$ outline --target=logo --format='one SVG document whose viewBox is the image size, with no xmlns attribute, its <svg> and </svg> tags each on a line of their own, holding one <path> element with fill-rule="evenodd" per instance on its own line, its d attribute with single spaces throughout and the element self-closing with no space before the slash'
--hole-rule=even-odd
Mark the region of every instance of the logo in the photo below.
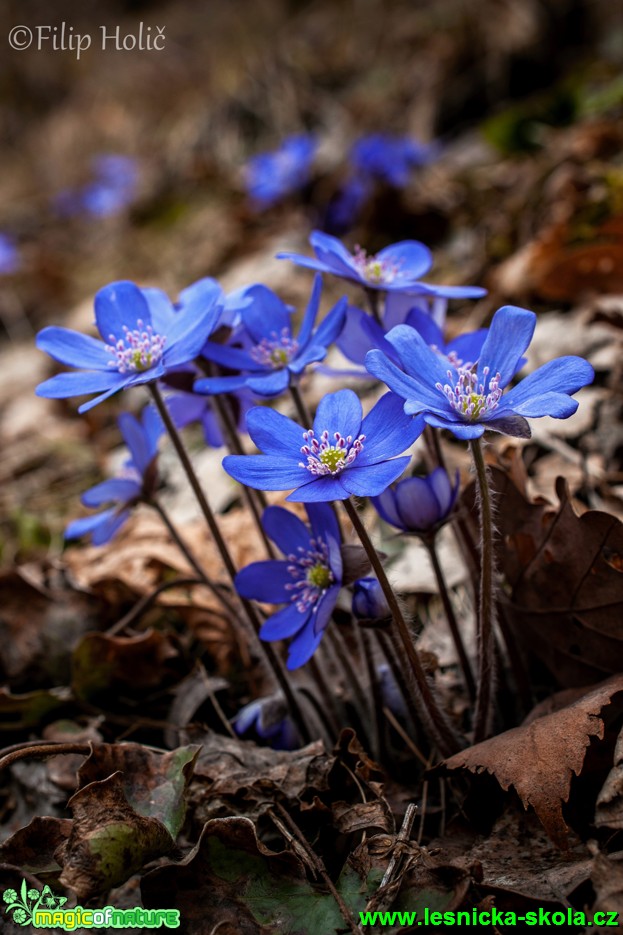
<svg viewBox="0 0 623 935">
<path fill-rule="evenodd" d="M 3 900 L 7 905 L 6 912 L 12 914 L 12 918 L 15 923 L 24 926 L 32 924 L 36 912 L 39 908 L 49 911 L 53 911 L 61 909 L 67 901 L 67 897 L 60 897 L 55 895 L 47 884 L 41 892 L 33 888 L 28 889 L 26 880 L 23 880 L 19 896 L 15 889 L 6 889 L 3 894 Z"/>
</svg>

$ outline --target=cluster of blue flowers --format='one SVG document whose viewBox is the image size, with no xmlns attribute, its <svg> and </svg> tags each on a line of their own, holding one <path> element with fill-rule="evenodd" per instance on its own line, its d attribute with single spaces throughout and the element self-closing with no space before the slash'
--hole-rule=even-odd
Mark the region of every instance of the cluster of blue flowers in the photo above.
<svg viewBox="0 0 623 935">
<path fill-rule="evenodd" d="M 490 327 L 447 341 L 445 330 L 445 303 L 451 298 L 474 298 L 484 294 L 481 288 L 437 286 L 421 281 L 433 262 L 426 246 L 413 240 L 395 244 L 372 256 L 359 247 L 353 254 L 334 238 L 316 231 L 310 239 L 315 256 L 285 253 L 279 255 L 317 273 L 299 329 L 292 326 L 293 310 L 265 285 L 255 284 L 226 296 L 213 279 L 203 279 L 183 291 L 175 304 L 164 293 L 127 282 L 114 282 L 96 293 L 95 321 L 101 340 L 56 326 L 43 329 L 37 346 L 75 371 L 56 374 L 38 387 L 38 395 L 53 398 L 91 395 L 78 411 L 83 412 L 121 390 L 157 381 L 166 389 L 169 411 L 179 426 L 201 421 L 208 444 L 221 445 L 223 438 L 211 399 L 225 393 L 260 454 L 230 454 L 222 462 L 230 477 L 254 490 L 290 492 L 286 500 L 306 503 L 308 525 L 287 509 L 270 506 L 263 514 L 263 527 L 284 558 L 250 564 L 238 573 L 235 586 L 242 597 L 283 606 L 262 623 L 262 640 L 289 640 L 288 669 L 305 665 L 320 644 L 345 581 L 342 533 L 332 503 L 352 497 L 371 497 L 380 517 L 405 534 L 431 535 L 449 518 L 458 496 L 458 477 L 451 478 L 441 467 L 426 478 L 404 476 L 411 459 L 407 452 L 427 426 L 447 430 L 460 439 L 476 439 L 488 430 L 528 438 L 530 417 L 567 418 L 578 408 L 572 394 L 593 380 L 592 366 L 578 357 L 563 357 L 544 365 L 514 385 L 537 319 L 531 311 L 506 305 L 494 314 Z M 157 479 L 155 464 L 162 423 L 150 407 L 140 422 L 125 414 L 119 426 L 132 455 L 121 476 L 98 485 L 83 496 L 85 506 L 108 506 L 102 513 L 71 523 L 67 536 L 91 535 L 95 543 L 107 542 L 119 529 L 135 503 L 152 499 Z M 320 402 L 311 424 L 299 424 L 265 403 L 299 384 L 309 366 L 321 362 L 335 343 L 389 389 L 365 416 L 357 394 L 348 388 L 327 394 Z M 323 274 L 336 276 L 381 299 L 376 316 L 342 298 L 319 322 Z M 353 610 L 358 619 L 383 618 L 389 611 L 376 579 L 366 577 L 355 584 Z M 252 709 L 238 725 L 263 724 L 259 709 Z M 359 156 L 378 168 L 374 148 Z"/>
<path fill-rule="evenodd" d="M 61 191 L 54 199 L 54 204 L 60 215 L 67 217 L 82 217 L 99 219 L 119 214 L 133 202 L 138 191 L 139 171 L 138 164 L 133 158 L 118 154 L 100 154 L 92 160 L 92 178 L 85 185 Z"/>
<path fill-rule="evenodd" d="M 343 173 L 344 179 L 326 207 L 324 225 L 326 230 L 340 235 L 346 232 L 356 223 L 366 204 L 373 196 L 379 184 L 401 189 L 407 185 L 414 170 L 431 162 L 440 150 L 438 144 L 424 144 L 410 137 L 383 133 L 375 133 L 359 138 L 350 148 Z M 244 171 L 245 188 L 255 210 L 263 210 L 289 196 L 303 191 L 311 182 L 314 159 L 318 150 L 318 139 L 310 134 L 300 134 L 287 137 L 274 151 L 261 153 L 249 160 Z"/>
</svg>

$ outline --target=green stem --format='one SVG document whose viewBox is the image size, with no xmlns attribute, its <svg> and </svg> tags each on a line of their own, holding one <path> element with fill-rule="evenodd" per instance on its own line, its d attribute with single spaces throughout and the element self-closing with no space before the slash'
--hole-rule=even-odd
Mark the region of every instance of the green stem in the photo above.
<svg viewBox="0 0 623 935">
<path fill-rule="evenodd" d="M 495 675 L 494 620 L 494 601 L 493 584 L 494 564 L 493 541 L 493 506 L 480 439 L 473 439 L 470 443 L 479 489 L 480 523 L 481 536 L 480 593 L 478 616 L 477 641 L 479 670 L 475 713 L 474 718 L 474 741 L 477 743 L 489 737 L 493 716 L 493 688 Z"/>
<path fill-rule="evenodd" d="M 448 589 L 444 574 L 438 557 L 435 540 L 423 540 L 428 550 L 438 586 L 448 625 L 451 633 L 470 699 L 473 703 L 476 696 L 476 690 L 474 678 L 469 660 L 465 648 Z"/>
<path fill-rule="evenodd" d="M 396 597 L 387 578 L 384 568 L 353 503 L 348 498 L 342 502 L 364 548 L 381 586 L 391 612 L 395 630 L 394 637 L 396 642 L 400 642 L 410 664 L 406 668 L 410 682 L 409 688 L 413 696 L 414 703 L 429 739 L 439 750 L 443 756 L 451 755 L 460 749 L 460 744 L 454 731 L 445 715 L 437 703 L 413 642 L 412 638 Z"/>
<path fill-rule="evenodd" d="M 213 513 L 197 477 L 180 435 L 172 419 L 156 383 L 150 383 L 149 389 L 194 493 L 222 559 L 228 575 L 234 587 L 237 570 L 219 528 Z M 308 743 L 311 738 L 304 716 L 290 684 L 284 667 L 271 644 L 262 642 L 259 638 L 259 633 L 262 623 L 253 605 L 248 600 L 241 598 L 241 603 L 245 611 L 246 616 L 257 639 L 258 648 L 267 661 L 287 701 L 292 716 L 299 730 L 303 742 Z"/>
</svg>

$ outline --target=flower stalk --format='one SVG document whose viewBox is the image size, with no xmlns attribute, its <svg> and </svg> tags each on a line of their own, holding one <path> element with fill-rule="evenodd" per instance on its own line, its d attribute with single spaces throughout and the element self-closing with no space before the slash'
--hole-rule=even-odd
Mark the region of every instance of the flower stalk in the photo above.
<svg viewBox="0 0 623 935">
<path fill-rule="evenodd" d="M 478 485 L 479 497 L 481 543 L 480 584 L 477 635 L 478 661 L 478 683 L 474 721 L 474 739 L 476 743 L 486 739 L 491 730 L 493 711 L 493 690 L 496 666 L 494 640 L 494 624 L 495 606 L 494 602 L 493 505 L 480 439 L 476 438 L 470 443 Z"/>
</svg>

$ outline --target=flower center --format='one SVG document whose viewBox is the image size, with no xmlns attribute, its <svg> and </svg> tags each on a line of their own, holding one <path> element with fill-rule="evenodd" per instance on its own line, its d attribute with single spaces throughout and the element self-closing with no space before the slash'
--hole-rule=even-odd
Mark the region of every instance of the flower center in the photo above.
<svg viewBox="0 0 623 935">
<path fill-rule="evenodd" d="M 360 246 L 356 246 L 354 254 L 354 262 L 361 276 L 369 282 L 376 285 L 383 284 L 388 284 L 392 282 L 398 273 L 399 269 L 397 264 L 380 260 L 377 255 L 369 255 Z"/>
<path fill-rule="evenodd" d="M 123 326 L 124 338 L 116 339 L 114 335 L 109 335 L 110 344 L 106 348 L 113 358 L 107 363 L 121 373 L 136 371 L 142 372 L 157 364 L 163 355 L 166 337 L 154 333 L 151 325 L 146 326 L 140 318 L 137 322 L 137 328 L 131 331 L 127 326 Z"/>
<path fill-rule="evenodd" d="M 478 376 L 474 365 L 469 367 L 458 367 L 453 371 L 448 369 L 447 374 L 450 383 L 445 385 L 437 383 L 436 388 L 445 394 L 453 410 L 463 417 L 468 421 L 477 421 L 485 417 L 497 408 L 504 391 L 498 386 L 502 375 L 498 372 L 488 381 L 489 367 L 484 367 L 483 372 L 483 378 L 484 382 L 478 383 Z"/>
<path fill-rule="evenodd" d="M 291 335 L 288 329 L 284 327 L 279 337 L 276 332 L 272 332 L 270 338 L 265 338 L 249 352 L 254 361 L 265 367 L 273 369 L 281 369 L 286 366 L 296 354 L 299 347 L 298 343 Z"/>
<path fill-rule="evenodd" d="M 319 440 L 314 436 L 314 431 L 311 429 L 303 434 L 305 443 L 300 449 L 302 454 L 306 456 L 306 462 L 299 462 L 299 466 L 304 467 L 316 476 L 331 475 L 336 475 L 353 463 L 357 456 L 363 449 L 366 435 L 361 434 L 353 441 L 352 436 L 343 437 L 339 432 L 334 432 L 334 444 L 330 444 L 328 430 L 323 431 Z"/>
<path fill-rule="evenodd" d="M 329 564 L 329 553 L 327 544 L 323 541 L 311 538 L 309 550 L 299 546 L 297 552 L 287 556 L 289 564 L 286 569 L 294 580 L 285 585 L 286 590 L 292 592 L 291 601 L 296 603 L 296 607 L 299 612 L 304 613 L 314 606 L 322 595 L 335 580 Z"/>
</svg>

